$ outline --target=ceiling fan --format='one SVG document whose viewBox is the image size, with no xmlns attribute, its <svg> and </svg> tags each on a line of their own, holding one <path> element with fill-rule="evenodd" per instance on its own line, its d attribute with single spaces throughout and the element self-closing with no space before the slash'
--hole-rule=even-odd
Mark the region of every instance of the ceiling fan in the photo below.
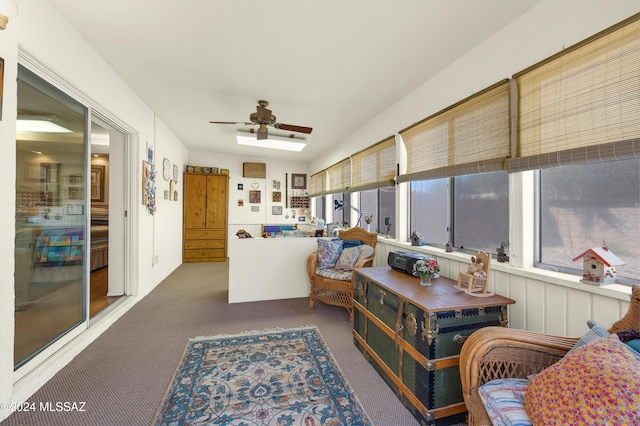
<svg viewBox="0 0 640 426">
<path fill-rule="evenodd" d="M 238 124 L 251 125 L 255 124 L 259 125 L 257 132 L 257 140 L 263 140 L 268 138 L 268 131 L 267 126 L 271 126 L 277 129 L 308 134 L 312 133 L 312 128 L 308 127 L 278 123 L 276 121 L 276 116 L 272 114 L 272 111 L 266 108 L 269 104 L 269 102 L 265 100 L 259 100 L 256 113 L 252 113 L 249 118 L 251 122 L 237 122 L 215 121 L 209 121 L 213 124 Z"/>
</svg>

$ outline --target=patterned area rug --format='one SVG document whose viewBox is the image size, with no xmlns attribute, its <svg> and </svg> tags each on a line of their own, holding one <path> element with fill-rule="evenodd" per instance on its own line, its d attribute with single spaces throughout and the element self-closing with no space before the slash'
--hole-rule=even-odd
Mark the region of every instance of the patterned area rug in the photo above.
<svg viewBox="0 0 640 426">
<path fill-rule="evenodd" d="M 225 335 L 193 339 L 188 342 L 178 367 L 154 421 L 154 425 L 276 425 L 280 426 L 297 425 L 311 426 L 318 425 L 372 425 L 357 398 L 353 393 L 315 326 L 252 332 L 231 336 Z"/>
</svg>

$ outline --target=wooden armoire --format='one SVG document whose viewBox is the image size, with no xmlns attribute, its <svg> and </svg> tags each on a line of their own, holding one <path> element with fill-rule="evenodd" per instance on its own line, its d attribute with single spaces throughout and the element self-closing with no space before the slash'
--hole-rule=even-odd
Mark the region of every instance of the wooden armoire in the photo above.
<svg viewBox="0 0 640 426">
<path fill-rule="evenodd" d="M 204 262 L 222 262 L 227 260 L 228 197 L 228 188 L 229 176 L 220 174 L 187 173 L 184 176 L 183 252 L 183 263 Z"/>
</svg>

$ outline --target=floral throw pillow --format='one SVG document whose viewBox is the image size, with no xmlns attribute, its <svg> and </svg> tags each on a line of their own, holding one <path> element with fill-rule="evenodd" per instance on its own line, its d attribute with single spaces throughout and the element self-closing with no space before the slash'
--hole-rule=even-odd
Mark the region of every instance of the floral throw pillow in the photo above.
<svg viewBox="0 0 640 426">
<path fill-rule="evenodd" d="M 318 239 L 318 257 L 319 267 L 323 269 L 330 268 L 334 268 L 339 257 L 343 250 L 343 244 L 342 240 L 328 240 Z"/>
<path fill-rule="evenodd" d="M 560 424 L 564 425 L 575 424 L 600 425 L 605 424 L 640 424 L 640 364 L 615 334 L 578 347 L 559 361 L 536 375 L 531 381 L 525 395 L 525 408 L 534 425 Z"/>
<path fill-rule="evenodd" d="M 355 265 L 359 257 L 362 246 L 353 246 L 355 247 L 344 248 L 338 259 L 334 268 L 343 271 L 351 271 Z"/>
</svg>

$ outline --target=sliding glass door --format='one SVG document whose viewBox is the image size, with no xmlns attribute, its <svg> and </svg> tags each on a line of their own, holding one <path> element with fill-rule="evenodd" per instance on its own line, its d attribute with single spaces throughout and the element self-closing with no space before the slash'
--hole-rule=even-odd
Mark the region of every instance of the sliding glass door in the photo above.
<svg viewBox="0 0 640 426">
<path fill-rule="evenodd" d="M 16 150 L 15 291 L 16 297 L 14 363 L 16 369 L 63 336 L 86 321 L 87 279 L 84 266 L 87 261 L 87 216 L 90 211 L 87 207 L 88 190 L 87 143 L 88 111 L 86 107 L 20 65 L 17 84 L 18 112 Z"/>
</svg>

